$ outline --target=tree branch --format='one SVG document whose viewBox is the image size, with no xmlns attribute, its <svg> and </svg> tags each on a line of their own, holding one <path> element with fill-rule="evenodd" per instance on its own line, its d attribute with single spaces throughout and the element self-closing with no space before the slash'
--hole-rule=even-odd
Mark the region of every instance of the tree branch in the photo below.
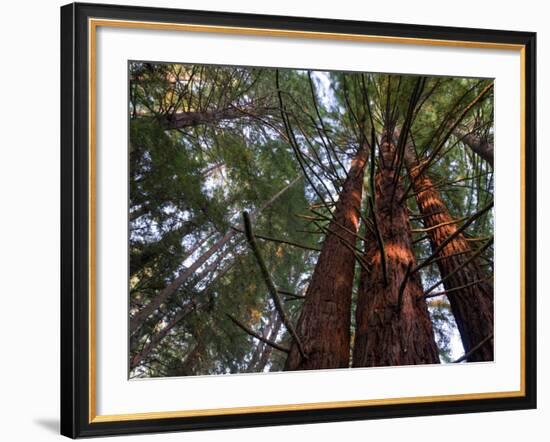
<svg viewBox="0 0 550 442">
<path fill-rule="evenodd" d="M 412 273 L 414 273 L 432 262 L 446 246 L 460 234 L 476 220 L 493 207 L 494 202 L 491 203 L 468 219 L 463 225 L 452 234 L 447 237 L 432 253 L 432 255 L 422 263 L 418 265 L 413 269 Z"/>
<path fill-rule="evenodd" d="M 430 287 L 424 294 L 426 296 L 438 286 L 445 282 L 452 276 L 472 262 L 482 253 L 494 242 L 492 238 L 490 241 L 478 250 L 467 260 L 438 282 Z"/>
<path fill-rule="evenodd" d="M 480 342 L 469 351 L 459 358 L 454 361 L 451 362 L 453 363 L 459 363 L 463 361 L 468 359 L 471 355 L 481 348 L 486 342 L 493 338 L 493 333 L 489 335 Z"/>
<path fill-rule="evenodd" d="M 187 268 L 184 268 L 176 278 L 156 295 L 138 312 L 134 316 L 130 318 L 130 335 L 135 334 L 144 321 L 151 315 L 183 285 L 189 277 L 195 273 L 208 259 L 224 247 L 233 237 L 236 233 L 229 229 L 222 238 L 215 243 L 203 254 Z M 298 175 L 293 181 L 288 184 L 260 206 L 253 211 L 251 217 L 255 217 L 282 195 L 296 183 L 302 179 L 302 175 Z"/>
<path fill-rule="evenodd" d="M 270 340 L 255 332 L 234 317 L 228 313 L 226 314 L 232 322 L 248 334 L 259 340 L 264 343 L 282 352 L 289 353 L 290 351 L 289 349 L 278 344 Z"/>
<path fill-rule="evenodd" d="M 413 233 L 423 233 L 431 231 L 445 226 L 458 223 L 466 220 L 467 218 L 468 217 L 463 217 L 458 219 L 444 222 L 441 223 L 430 227 L 424 228 L 415 229 L 411 229 L 412 234 Z"/>
<path fill-rule="evenodd" d="M 404 291 L 405 288 L 409 278 L 412 265 L 412 261 L 409 261 L 406 272 L 402 281 L 399 288 L 397 304 L 397 310 L 400 315 L 400 313 L 402 308 L 402 304 Z"/>
<path fill-rule="evenodd" d="M 441 292 L 429 294 L 425 294 L 425 299 L 427 299 L 439 296 L 446 295 L 449 293 L 458 291 L 478 284 L 487 281 L 488 279 L 492 279 L 492 275 L 488 277 L 470 282 L 470 283 L 457 287 Z M 440 285 L 440 283 L 437 284 Z"/>
<path fill-rule="evenodd" d="M 296 332 L 294 327 L 285 313 L 283 304 L 276 287 L 268 270 L 258 246 L 252 229 L 251 222 L 248 212 L 244 211 L 243 216 L 245 231 L 246 236 L 251 249 L 257 260 L 261 273 L 278 312 L 283 322 L 296 344 L 302 358 L 306 358 L 302 343 Z"/>
<path fill-rule="evenodd" d="M 321 250 L 320 248 L 316 248 L 311 246 L 308 246 L 297 243 L 291 241 L 274 238 L 263 235 L 255 234 L 255 237 L 262 240 L 273 242 L 290 245 L 291 246 L 308 250 L 320 252 Z M 245 231 L 237 227 L 232 226 L 231 228 L 236 231 L 240 233 L 245 233 Z"/>
<path fill-rule="evenodd" d="M 461 122 L 468 113 L 494 86 L 494 82 L 492 82 L 484 88 L 481 92 L 470 104 L 465 107 L 455 122 L 451 126 L 443 138 L 432 152 L 426 161 L 422 163 L 418 175 L 422 175 L 427 169 L 444 146 L 449 137 L 451 136 L 455 129 Z M 403 202 L 409 193 L 413 183 L 411 180 L 411 182 L 406 190 L 403 195 L 400 202 Z"/>
<path fill-rule="evenodd" d="M 278 289 L 277 292 L 286 296 L 298 299 L 304 299 L 307 297 L 304 295 L 302 295 L 291 292 L 286 290 Z"/>
</svg>

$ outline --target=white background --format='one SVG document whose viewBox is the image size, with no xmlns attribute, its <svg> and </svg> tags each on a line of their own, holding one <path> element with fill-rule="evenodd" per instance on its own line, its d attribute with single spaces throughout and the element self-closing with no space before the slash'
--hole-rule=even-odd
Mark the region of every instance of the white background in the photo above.
<svg viewBox="0 0 550 442">
<path fill-rule="evenodd" d="M 28 1 L 3 7 L 0 47 L 2 54 L 0 73 L 0 113 L 1 129 L 0 188 L 2 205 L 0 223 L 2 253 L 0 266 L 2 303 L 0 384 L 2 415 L 0 434 L 4 440 L 50 440 L 58 438 L 59 302 L 59 105 L 59 1 Z M 549 76 L 548 61 L 544 56 L 550 48 L 550 34 L 544 30 L 549 16 L 541 1 L 484 2 L 464 0 L 444 6 L 440 1 L 401 1 L 364 3 L 350 0 L 308 2 L 304 0 L 279 0 L 275 2 L 204 0 L 200 3 L 186 1 L 125 1 L 132 4 L 338 18 L 538 31 L 539 171 L 539 226 L 544 224 L 543 189 L 549 182 L 548 174 L 543 176 L 545 158 L 542 122 L 548 118 L 545 104 L 550 98 L 542 79 Z M 268 428 L 132 437 L 125 440 L 180 440 L 197 441 L 298 440 L 333 440 L 337 438 L 379 438 L 385 441 L 399 440 L 406 436 L 408 441 L 457 441 L 466 439 L 520 440 L 530 436 L 542 441 L 549 432 L 548 383 L 544 373 L 548 360 L 549 325 L 539 320 L 539 410 L 510 412 Z M 539 232 L 539 319 L 548 305 L 542 280 L 545 236 L 542 228 Z"/>
</svg>

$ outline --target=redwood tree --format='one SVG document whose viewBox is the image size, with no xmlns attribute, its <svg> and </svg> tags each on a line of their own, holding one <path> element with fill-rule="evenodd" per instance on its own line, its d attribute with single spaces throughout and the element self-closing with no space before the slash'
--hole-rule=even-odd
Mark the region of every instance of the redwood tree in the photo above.
<svg viewBox="0 0 550 442">
<path fill-rule="evenodd" d="M 470 361 L 493 361 L 493 287 L 491 281 L 481 265 L 480 259 L 475 256 L 463 233 L 458 232 L 457 220 L 451 217 L 446 205 L 436 187 L 426 172 L 422 172 L 423 166 L 416 159 L 412 146 L 407 145 L 405 160 L 415 194 L 416 201 L 429 237 L 433 251 L 439 251 L 435 258 L 452 311 L 459 330 L 464 348 Z"/>
<path fill-rule="evenodd" d="M 356 327 L 353 360 L 353 367 L 376 366 L 387 366 L 438 363 L 439 359 L 429 314 L 425 300 L 419 274 L 410 272 L 416 267 L 416 259 L 412 251 L 411 232 L 407 208 L 402 202 L 403 190 L 402 178 L 397 174 L 396 147 L 393 134 L 386 130 L 380 144 L 380 159 L 375 179 L 374 203 L 371 202 L 373 223 L 371 229 L 375 231 L 369 235 L 371 241 L 365 244 L 365 260 L 369 265 L 369 271 L 365 272 L 359 288 L 356 315 Z"/>
<path fill-rule="evenodd" d="M 366 145 L 361 145 L 352 161 L 347 177 L 341 191 L 316 265 L 307 290 L 305 299 L 297 325 L 297 332 L 304 346 L 305 359 L 301 356 L 296 343 L 292 344 L 285 366 L 285 370 L 340 368 L 349 367 L 351 301 L 355 266 L 355 247 L 361 206 L 364 172 L 369 150 Z"/>
</svg>

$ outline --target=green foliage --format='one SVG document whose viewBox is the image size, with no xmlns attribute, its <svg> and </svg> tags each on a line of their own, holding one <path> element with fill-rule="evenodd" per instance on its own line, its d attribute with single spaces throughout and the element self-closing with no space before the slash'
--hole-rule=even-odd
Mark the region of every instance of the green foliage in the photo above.
<svg viewBox="0 0 550 442">
<path fill-rule="evenodd" d="M 172 64 L 130 63 L 129 247 L 130 253 L 130 315 L 137 312 L 210 248 L 227 239 L 197 271 L 145 321 L 131 339 L 130 361 L 168 325 L 171 331 L 131 370 L 131 376 L 144 377 L 239 373 L 256 369 L 260 352 L 267 348 L 228 319 L 230 314 L 261 335 L 272 330 L 279 318 L 241 230 L 241 212 L 247 210 L 254 215 L 254 229 L 257 234 L 306 246 L 303 248 L 264 239 L 258 240 L 275 284 L 288 293 L 303 294 L 319 253 L 308 248 L 319 248 L 324 238 L 319 229 L 327 223 L 353 155 L 362 143 L 380 134 L 389 120 L 399 127 L 406 119 L 411 97 L 422 84 L 410 132 L 419 158 L 425 159 L 436 153 L 428 170 L 454 217 L 469 217 L 493 199 L 493 170 L 457 137 L 446 133 L 461 111 L 486 85 L 488 81 L 359 73 L 325 72 Z M 447 303 L 430 301 L 430 310 L 442 360 L 450 361 L 452 333 L 457 332 Z M 486 99 L 461 121 L 461 126 L 478 128 L 488 138 L 492 133 L 492 99 Z M 491 211 L 466 230 L 471 238 L 492 236 L 493 216 Z M 273 349 L 264 369 L 282 370 L 286 354 Z M 289 317 L 296 322 L 303 300 L 283 296 Z M 433 265 L 421 272 L 426 287 L 440 278 Z M 419 259 L 431 255 L 428 241 L 415 242 L 415 254 Z M 281 327 L 274 340 L 288 346 L 288 333 Z M 371 194 L 368 172 L 365 178 L 365 195 Z M 413 198 L 406 199 L 412 213 L 416 211 Z M 421 221 L 412 219 L 412 228 L 422 228 Z M 188 118 L 177 128 L 174 122 L 182 117 Z M 172 324 L 180 313 L 184 318 Z"/>
</svg>

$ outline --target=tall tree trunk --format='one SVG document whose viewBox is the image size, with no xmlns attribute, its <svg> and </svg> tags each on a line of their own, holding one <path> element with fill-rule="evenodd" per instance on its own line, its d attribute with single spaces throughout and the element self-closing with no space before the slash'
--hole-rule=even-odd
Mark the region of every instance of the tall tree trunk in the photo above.
<svg viewBox="0 0 550 442">
<path fill-rule="evenodd" d="M 446 291 L 453 290 L 447 294 L 461 337 L 465 351 L 468 352 L 477 345 L 485 340 L 485 343 L 468 357 L 468 361 L 493 361 L 493 288 L 486 275 L 482 270 L 479 261 L 475 260 L 463 267 L 472 254 L 468 243 L 463 234 L 459 234 L 441 250 L 437 263 L 441 277 L 445 278 L 444 285 Z M 405 157 L 406 163 L 416 196 L 416 200 L 431 242 L 432 250 L 437 249 L 449 236 L 454 234 L 458 229 L 439 193 L 433 185 L 432 181 L 425 173 L 419 174 L 420 166 L 409 146 Z"/>
<path fill-rule="evenodd" d="M 385 135 L 380 146 L 381 159 L 375 178 L 375 200 L 373 217 L 376 217 L 372 234 L 373 240 L 365 245 L 365 259 L 370 269 L 367 280 L 363 279 L 359 287 L 356 315 L 356 334 L 353 355 L 353 367 L 372 366 L 389 366 L 438 363 L 439 359 L 431 322 L 418 273 L 410 275 L 409 270 L 415 266 L 415 257 L 412 250 L 410 222 L 405 204 L 400 202 L 404 192 L 401 177 L 395 177 L 398 161 L 392 161 L 396 150 L 392 137 Z"/>
<path fill-rule="evenodd" d="M 222 249 L 236 234 L 237 232 L 231 228 L 222 238 L 212 245 L 209 249 L 187 268 L 182 271 L 171 283 L 162 290 L 146 305 L 130 319 L 130 335 L 134 334 L 145 320 L 151 315 L 179 289 L 187 280 L 191 276 L 216 253 Z M 299 176 L 265 202 L 251 214 L 251 218 L 255 217 L 262 211 L 269 206 L 303 177 Z"/>
<path fill-rule="evenodd" d="M 353 160 L 346 180 L 340 193 L 331 222 L 307 291 L 304 303 L 297 325 L 297 333 L 303 344 L 306 358 L 301 357 L 296 343 L 292 343 L 289 355 L 286 361 L 285 370 L 294 370 L 340 368 L 349 366 L 351 298 L 355 264 L 355 255 L 349 245 L 355 245 L 358 226 L 365 164 L 368 156 L 368 147 L 362 144 Z"/>
</svg>

